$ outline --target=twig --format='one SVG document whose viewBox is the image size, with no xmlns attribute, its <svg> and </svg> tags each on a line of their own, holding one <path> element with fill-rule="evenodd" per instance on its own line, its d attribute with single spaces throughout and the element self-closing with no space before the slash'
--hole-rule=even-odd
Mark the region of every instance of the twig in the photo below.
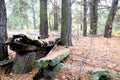
<svg viewBox="0 0 120 80">
<path fill-rule="evenodd" d="M 83 64 L 82 66 L 81 64 L 80 71 L 82 71 L 84 67 L 84 63 L 88 63 L 85 61 L 87 60 L 89 55 L 90 55 L 92 46 L 93 39 L 93 35 L 91 35 L 91 37 L 89 49 L 88 53 L 85 55 L 81 61 Z"/>
</svg>

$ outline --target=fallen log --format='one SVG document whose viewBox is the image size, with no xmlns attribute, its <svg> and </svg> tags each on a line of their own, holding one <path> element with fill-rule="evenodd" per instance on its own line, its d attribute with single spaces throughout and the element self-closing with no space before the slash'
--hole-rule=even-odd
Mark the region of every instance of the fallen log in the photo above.
<svg viewBox="0 0 120 80">
<path fill-rule="evenodd" d="M 38 73 L 33 77 L 33 80 L 38 80 L 42 78 L 43 77 L 52 77 L 56 75 L 59 71 L 62 66 L 64 66 L 64 64 L 60 62 L 62 61 L 70 54 L 70 50 L 66 48 L 62 49 L 61 48 L 59 49 L 60 48 L 55 46 L 57 45 L 55 45 L 52 50 L 48 53 L 48 55 L 40 59 L 35 61 L 35 67 L 36 67 L 40 68 Z"/>
<path fill-rule="evenodd" d="M 13 60 L 5 59 L 7 60 L 0 61 L 0 66 L 5 66 L 10 64 L 13 63 Z"/>
<path fill-rule="evenodd" d="M 53 51 L 52 54 L 47 55 L 47 56 L 35 61 L 35 67 L 42 68 L 47 68 L 49 66 L 54 66 L 58 64 L 59 63 L 70 54 L 70 50 L 66 48 L 67 49 L 59 49 L 59 51 Z"/>
<path fill-rule="evenodd" d="M 54 76 L 60 71 L 61 67 L 65 66 L 64 65 L 63 63 L 60 63 L 55 66 L 50 66 L 46 68 L 40 68 L 38 72 L 33 78 L 33 80 L 38 80 L 45 77 L 46 78 L 50 78 Z"/>
<path fill-rule="evenodd" d="M 65 65 L 62 63 L 60 63 L 55 66 L 51 68 L 53 69 L 49 69 L 49 67 L 43 70 L 45 71 L 43 73 L 45 77 L 52 77 L 56 75 L 59 71 L 61 68 L 62 67 Z"/>
<path fill-rule="evenodd" d="M 11 37 L 10 40 L 9 39 L 8 44 L 12 42 L 15 43 L 16 42 L 26 44 L 32 45 L 40 47 L 52 46 L 55 45 L 55 44 L 60 42 L 60 38 L 53 38 L 52 40 L 46 39 L 40 39 L 34 40 L 30 38 L 23 34 L 19 34 L 17 35 L 13 35 L 12 39 Z"/>
<path fill-rule="evenodd" d="M 8 43 L 5 43 L 9 45 L 11 50 L 15 51 L 17 53 L 16 60 L 14 63 L 13 68 L 14 69 L 12 69 L 14 73 L 20 73 L 18 74 L 26 73 L 30 71 L 35 67 L 37 67 L 41 69 L 44 69 L 45 72 L 43 73 L 49 73 L 45 75 L 50 76 L 52 76 L 56 74 L 57 74 L 57 73 L 60 69 L 62 65 L 60 62 L 64 59 L 70 54 L 70 50 L 68 48 L 60 49 L 57 48 L 57 44 L 61 43 L 60 42 L 60 39 L 55 39 L 51 41 L 52 40 L 34 40 L 27 37 L 26 35 L 21 34 L 19 35 L 13 35 L 13 36 L 10 41 L 6 42 Z M 38 53 L 40 55 L 39 60 L 35 60 L 35 58 Z M 51 70 L 48 68 L 50 67 L 54 68 Z M 34 54 L 37 53 L 36 55 Z M 42 57 L 44 58 L 41 58 Z"/>
<path fill-rule="evenodd" d="M 30 38 L 23 34 L 18 34 L 20 35 L 13 35 L 13 37 L 7 42 L 5 43 L 7 44 L 11 47 L 9 48 L 14 51 L 18 54 L 23 55 L 29 52 L 33 52 L 42 51 L 43 50 L 44 51 L 45 50 L 49 52 L 54 46 L 54 45 L 59 43 L 60 41 L 60 39 L 58 38 L 51 41 L 52 40 L 47 39 L 43 40 L 38 40 L 40 39 L 36 40 L 30 39 Z"/>
</svg>

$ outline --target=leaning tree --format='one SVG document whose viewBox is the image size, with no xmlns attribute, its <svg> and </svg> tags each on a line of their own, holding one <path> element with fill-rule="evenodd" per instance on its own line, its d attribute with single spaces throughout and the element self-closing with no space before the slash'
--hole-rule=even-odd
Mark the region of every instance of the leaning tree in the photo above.
<svg viewBox="0 0 120 80">
<path fill-rule="evenodd" d="M 105 26 L 104 37 L 109 38 L 111 38 L 112 28 L 113 20 L 114 20 L 117 9 L 118 4 L 118 0 L 113 0 L 112 2 L 112 6 L 108 16 L 107 21 Z"/>
<path fill-rule="evenodd" d="M 7 47 L 5 44 L 5 43 L 7 39 L 7 32 L 6 25 L 7 21 L 6 14 L 6 9 L 5 2 L 6 1 L 2 0 L 0 2 L 0 61 L 5 59 L 8 58 Z"/>
</svg>

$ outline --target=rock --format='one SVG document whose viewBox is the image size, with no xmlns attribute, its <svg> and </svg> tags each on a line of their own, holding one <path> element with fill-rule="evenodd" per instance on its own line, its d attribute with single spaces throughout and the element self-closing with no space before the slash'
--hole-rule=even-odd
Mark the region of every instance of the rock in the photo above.
<svg viewBox="0 0 120 80">
<path fill-rule="evenodd" d="M 16 59 L 14 63 L 13 70 L 14 73 L 21 74 L 29 72 L 34 68 L 34 62 L 36 57 L 36 53 L 35 52 L 31 52 L 29 53 L 25 54 L 27 55 L 22 56 L 17 54 L 16 57 Z"/>
<path fill-rule="evenodd" d="M 46 68 L 49 66 L 47 65 L 54 66 L 58 64 L 70 54 L 70 49 L 64 48 L 66 49 L 62 49 L 58 51 L 53 52 L 55 51 L 53 51 L 50 55 L 47 55 L 47 56 L 35 61 L 35 67 L 42 68 Z"/>
</svg>

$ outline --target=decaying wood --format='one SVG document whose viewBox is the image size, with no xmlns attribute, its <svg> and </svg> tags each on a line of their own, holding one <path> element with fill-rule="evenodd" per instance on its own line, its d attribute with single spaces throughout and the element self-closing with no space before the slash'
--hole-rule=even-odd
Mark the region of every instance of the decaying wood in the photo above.
<svg viewBox="0 0 120 80">
<path fill-rule="evenodd" d="M 9 60 L 0 61 L 0 66 L 3 66 L 13 63 L 13 61 L 8 59 Z"/>
<path fill-rule="evenodd" d="M 47 63 L 46 61 L 43 61 L 43 63 L 39 62 L 39 60 L 37 61 L 38 65 L 42 64 L 43 66 L 50 64 L 49 66 L 55 66 L 56 65 L 60 63 L 64 58 L 68 56 L 69 52 L 68 48 L 67 50 L 66 48 L 64 52 L 63 51 L 57 55 L 57 51 L 55 54 L 54 50 L 56 49 L 57 45 L 58 44 L 60 43 L 60 39 L 49 40 L 48 38 L 48 40 L 46 39 L 42 40 L 42 39 L 35 40 L 31 39 L 25 35 L 21 34 L 17 35 L 13 35 L 13 37 L 5 44 L 8 44 L 9 45 L 11 50 L 15 51 L 19 57 L 16 56 L 16 61 L 14 63 L 13 68 L 13 72 L 16 73 L 24 73 L 28 72 L 34 68 L 31 66 L 36 66 L 34 67 L 38 66 L 34 63 L 36 63 L 35 60 L 35 56 L 31 56 L 30 57 L 30 53 L 33 55 L 35 54 L 32 54 L 33 52 L 38 53 L 39 53 L 38 55 L 40 55 L 41 60 L 42 58 L 41 57 L 45 57 L 46 55 L 47 59 L 50 55 L 51 57 L 51 59 L 47 60 L 48 61 L 51 63 Z M 57 73 L 58 69 L 57 68 L 57 71 L 55 67 L 55 71 L 57 72 L 53 73 L 53 74 Z M 50 54 L 53 53 L 53 56 Z M 29 57 L 31 58 L 29 61 Z M 40 65 L 39 68 L 41 68 Z M 47 68 L 48 66 L 46 66 L 46 67 Z M 49 72 L 51 73 L 50 70 Z M 37 56 L 37 54 L 35 55 Z"/>
<path fill-rule="evenodd" d="M 4 70 L 6 71 L 3 73 L 8 74 L 11 72 L 13 65 L 13 60 L 5 59 L 7 60 L 0 61 L 0 68 Z"/>
<path fill-rule="evenodd" d="M 34 51 L 34 52 L 39 51 L 45 49 L 43 50 L 47 49 L 45 50 L 51 50 L 52 48 L 53 46 L 54 48 L 54 45 L 60 42 L 60 39 L 55 39 L 51 41 L 49 40 L 38 40 L 40 39 L 36 40 L 30 39 L 30 38 L 23 34 L 18 34 L 20 35 L 13 35 L 13 36 L 10 41 L 6 42 L 8 43 L 5 43 L 9 45 L 11 50 L 15 51 L 19 54 L 22 55 L 26 53 Z"/>
<path fill-rule="evenodd" d="M 64 66 L 64 64 L 62 63 L 60 63 L 55 66 L 51 68 L 53 69 L 49 69 L 49 67 L 43 70 L 45 71 L 43 73 L 45 77 L 53 77 L 54 76 L 59 72 L 60 68 Z"/>
<path fill-rule="evenodd" d="M 68 49 L 59 49 L 59 50 L 55 52 L 54 50 L 53 53 L 49 55 L 47 55 L 47 56 L 35 61 L 35 67 L 43 68 L 47 68 L 49 66 L 54 66 L 58 64 L 59 63 L 64 59 L 70 54 L 70 50 Z"/>
<path fill-rule="evenodd" d="M 17 54 L 16 57 L 13 67 L 12 71 L 15 73 L 20 74 L 26 73 L 30 71 L 34 68 L 34 62 L 36 57 L 36 53 L 34 52 L 29 52 L 31 53 L 27 53 L 25 56 L 21 56 Z"/>
<path fill-rule="evenodd" d="M 58 47 L 54 46 L 53 48 L 48 55 L 40 59 L 35 61 L 35 67 L 36 67 L 40 68 L 39 72 L 33 77 L 33 80 L 37 80 L 43 77 L 52 77 L 56 75 L 59 71 L 62 66 L 64 66 L 64 64 L 60 62 L 64 60 L 62 59 L 65 59 L 68 55 L 69 57 L 70 51 L 70 50 L 66 48 L 62 49 Z"/>
</svg>

